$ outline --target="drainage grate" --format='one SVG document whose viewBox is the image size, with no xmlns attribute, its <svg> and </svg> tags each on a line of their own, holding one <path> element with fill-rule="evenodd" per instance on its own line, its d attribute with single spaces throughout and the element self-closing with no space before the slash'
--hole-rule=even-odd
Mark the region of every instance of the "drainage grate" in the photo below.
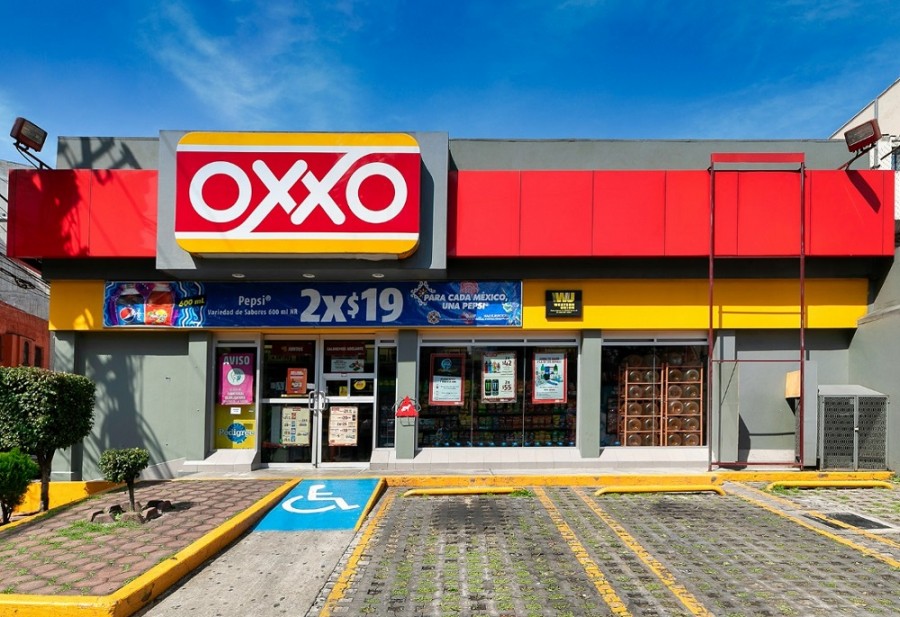
<svg viewBox="0 0 900 617">
<path fill-rule="evenodd" d="M 853 513 L 827 513 L 823 515 L 829 519 L 838 521 L 850 526 L 866 530 L 874 530 L 891 529 L 891 527 L 882 523 L 875 521 Z M 844 527 L 823 519 L 807 514 L 806 517 L 837 530 L 844 529 Z"/>
</svg>

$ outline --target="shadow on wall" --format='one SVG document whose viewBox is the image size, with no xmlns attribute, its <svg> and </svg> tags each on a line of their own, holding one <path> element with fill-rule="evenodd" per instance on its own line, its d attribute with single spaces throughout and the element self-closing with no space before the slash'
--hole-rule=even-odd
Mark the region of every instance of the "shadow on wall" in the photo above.
<svg viewBox="0 0 900 617">
<path fill-rule="evenodd" d="M 88 137 L 60 140 L 58 155 L 59 162 L 72 169 L 141 169 L 146 168 L 140 162 L 138 157 L 127 142 L 121 139 L 109 137 L 104 138 Z"/>
<path fill-rule="evenodd" d="M 136 333 L 109 334 L 82 347 L 87 350 L 82 372 L 97 383 L 97 400 L 95 426 L 91 435 L 84 443 L 84 478 L 99 476 L 98 465 L 100 454 L 110 448 L 142 447 L 150 451 L 150 468 L 178 459 L 195 457 L 203 444 L 194 449 L 190 441 L 192 434 L 202 441 L 202 426 L 206 407 L 186 398 L 186 393 L 199 390 L 205 392 L 206 369 L 196 365 L 187 353 L 188 339 L 184 334 Z"/>
</svg>

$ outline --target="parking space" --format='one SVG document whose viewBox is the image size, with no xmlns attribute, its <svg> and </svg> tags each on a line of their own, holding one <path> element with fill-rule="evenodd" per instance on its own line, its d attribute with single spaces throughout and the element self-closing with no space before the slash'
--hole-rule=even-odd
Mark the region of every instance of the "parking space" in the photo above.
<svg viewBox="0 0 900 617">
<path fill-rule="evenodd" d="M 343 559 L 308 615 L 490 615 L 494 616 L 629 615 L 717 615 L 721 616 L 892 615 L 900 613 L 900 564 L 895 546 L 899 536 L 895 527 L 900 491 L 865 491 L 857 495 L 830 490 L 796 494 L 763 494 L 756 487 L 730 483 L 725 497 L 710 493 L 659 493 L 597 496 L 587 487 L 530 488 L 507 496 L 485 495 L 422 497 L 401 497 L 401 489 L 390 489 Z M 889 528 L 872 532 L 851 527 L 839 528 L 809 514 L 817 508 L 835 512 L 837 503 L 872 516 L 876 511 Z"/>
</svg>

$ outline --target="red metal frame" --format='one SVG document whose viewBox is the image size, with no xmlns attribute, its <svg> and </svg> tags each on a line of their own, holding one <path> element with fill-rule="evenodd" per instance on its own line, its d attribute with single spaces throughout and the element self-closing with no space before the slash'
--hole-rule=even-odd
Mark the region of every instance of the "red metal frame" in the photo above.
<svg viewBox="0 0 900 617">
<path fill-rule="evenodd" d="M 715 228 L 716 196 L 715 183 L 717 163 L 748 166 L 744 171 L 772 171 L 772 165 L 797 165 L 796 169 L 779 167 L 779 170 L 799 173 L 800 210 L 799 275 L 799 311 L 800 315 L 799 334 L 800 338 L 799 361 L 800 394 L 797 412 L 798 416 L 798 452 L 796 461 L 774 462 L 726 461 L 713 460 L 713 442 L 710 436 L 713 414 L 713 394 L 711 386 L 707 388 L 707 407 L 708 468 L 711 472 L 714 467 L 741 467 L 761 465 L 803 468 L 805 393 L 805 367 L 806 345 L 805 340 L 806 318 L 806 305 L 805 288 L 806 228 L 805 155 L 800 153 L 714 153 L 710 157 L 710 196 L 708 277 L 709 287 L 709 315 L 707 373 L 710 382 L 714 373 L 713 366 L 718 363 L 720 367 L 726 360 L 716 360 L 714 356 L 715 327 L 714 301 L 716 246 Z M 736 359 L 726 361 L 737 364 L 751 362 L 783 362 L 783 360 Z M 718 445 L 721 446 L 721 410 L 717 408 L 719 415 L 717 435 Z"/>
</svg>

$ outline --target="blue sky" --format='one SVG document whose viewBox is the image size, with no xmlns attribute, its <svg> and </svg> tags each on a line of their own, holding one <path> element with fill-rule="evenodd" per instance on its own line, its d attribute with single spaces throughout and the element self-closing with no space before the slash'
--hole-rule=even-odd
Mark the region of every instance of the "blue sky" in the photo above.
<svg viewBox="0 0 900 617">
<path fill-rule="evenodd" d="M 769 139 L 774 138 L 825 138 L 900 76 L 900 2 L 876 0 L 720 0 L 716 1 L 610 0 L 337 0 L 317 2 L 270 0 L 122 0 L 118 2 L 45 0 L 3 8 L 0 129 L 5 137 L 16 116 L 25 116 L 50 132 L 42 158 L 54 165 L 57 136 L 157 136 L 160 130 L 445 131 L 453 138 Z M 21 161 L 9 138 L 0 137 L 0 159 Z"/>
</svg>

